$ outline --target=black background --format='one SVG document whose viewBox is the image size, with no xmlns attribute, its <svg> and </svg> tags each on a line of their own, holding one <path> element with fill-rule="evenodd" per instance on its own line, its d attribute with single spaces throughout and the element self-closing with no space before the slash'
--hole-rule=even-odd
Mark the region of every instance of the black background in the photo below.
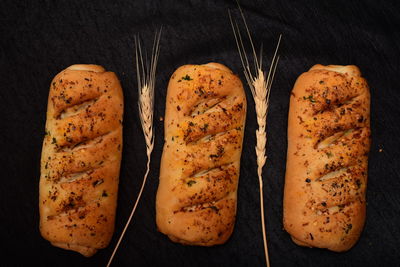
<svg viewBox="0 0 400 267">
<path fill-rule="evenodd" d="M 156 135 L 150 175 L 140 204 L 114 261 L 115 266 L 262 266 L 264 262 L 259 211 L 258 184 L 254 149 L 256 122 L 253 102 L 247 86 L 248 110 L 240 179 L 237 221 L 233 235 L 225 245 L 209 248 L 183 246 L 171 242 L 155 229 L 155 199 L 163 141 L 163 123 L 159 119 L 164 113 L 167 82 L 174 70 L 184 64 L 200 64 L 213 61 L 225 64 L 244 79 L 227 13 L 228 8 L 233 9 L 235 17 L 239 19 L 235 2 L 227 1 L 100 1 L 0 1 L 0 111 L 2 115 L 0 135 L 1 155 L 0 212 L 0 237 L 3 244 L 1 262 L 6 265 L 59 266 L 104 266 L 128 217 L 139 189 L 145 169 L 145 146 L 138 116 L 136 74 L 134 66 L 134 35 L 140 33 L 149 48 L 156 28 L 164 26 L 157 75 L 154 124 Z M 267 227 L 271 264 L 277 266 L 392 266 L 400 264 L 400 214 L 399 137 L 400 109 L 399 78 L 400 6 L 393 1 L 241 1 L 257 46 L 264 44 L 264 61 L 269 63 L 279 34 L 284 34 L 280 51 L 281 57 L 272 91 L 268 121 L 268 159 L 264 172 Z M 292 242 L 282 226 L 282 203 L 287 143 L 286 136 L 289 94 L 297 77 L 316 63 L 327 64 L 356 64 L 370 83 L 372 99 L 371 123 L 373 140 L 370 154 L 367 217 L 366 225 L 358 244 L 348 252 L 339 254 L 323 250 L 298 247 Z M 77 253 L 53 247 L 39 234 L 38 193 L 40 157 L 50 81 L 61 70 L 75 63 L 99 64 L 119 75 L 123 87 L 125 100 L 124 129 L 124 145 L 115 233 L 110 245 L 90 258 L 85 258 Z"/>
</svg>

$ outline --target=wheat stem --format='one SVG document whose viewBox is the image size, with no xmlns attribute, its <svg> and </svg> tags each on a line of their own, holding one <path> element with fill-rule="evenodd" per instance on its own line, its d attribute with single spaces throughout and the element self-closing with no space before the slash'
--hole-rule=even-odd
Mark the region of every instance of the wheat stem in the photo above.
<svg viewBox="0 0 400 267">
<path fill-rule="evenodd" d="M 229 17 L 234 34 L 235 39 L 244 71 L 245 78 L 250 88 L 255 104 L 258 128 L 256 131 L 256 147 L 255 147 L 257 159 L 257 171 L 259 183 L 260 203 L 260 211 L 263 241 L 266 264 L 269 267 L 270 264 L 266 232 L 264 210 L 263 183 L 262 174 L 262 170 L 267 158 L 266 153 L 266 145 L 267 141 L 266 128 L 266 119 L 268 111 L 270 91 L 275 74 L 279 58 L 277 54 L 281 39 L 281 35 L 280 35 L 271 64 L 267 77 L 262 70 L 262 45 L 258 60 L 254 44 L 245 18 L 243 12 L 238 2 L 239 9 L 246 31 L 247 37 L 250 43 L 253 56 L 253 60 L 255 68 L 255 73 L 253 74 L 250 68 L 248 59 L 242 36 L 238 25 L 236 21 L 233 21 L 231 13 L 228 9 Z"/>
<path fill-rule="evenodd" d="M 140 120 L 145 139 L 147 158 L 147 167 L 139 193 L 129 217 L 121 234 L 106 267 L 110 266 L 128 227 L 136 210 L 145 186 L 150 169 L 151 154 L 153 150 L 154 146 L 153 119 L 154 95 L 156 67 L 159 55 L 160 42 L 162 27 L 155 35 L 152 50 L 152 54 L 150 64 L 149 66 L 146 55 L 146 61 L 143 60 L 143 55 L 139 36 L 135 36 L 136 58 L 136 64 L 138 88 L 139 97 L 138 104 Z"/>
</svg>

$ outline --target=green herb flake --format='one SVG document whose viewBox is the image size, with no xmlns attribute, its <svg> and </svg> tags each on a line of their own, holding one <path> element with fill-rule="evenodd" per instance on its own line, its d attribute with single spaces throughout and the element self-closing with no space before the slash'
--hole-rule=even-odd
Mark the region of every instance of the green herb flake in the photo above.
<svg viewBox="0 0 400 267">
<path fill-rule="evenodd" d="M 329 158 L 333 157 L 333 154 L 330 152 L 326 152 L 327 157 Z"/>
<path fill-rule="evenodd" d="M 56 144 L 57 142 L 56 138 L 54 136 L 52 139 L 52 143 L 50 144 Z"/>
<path fill-rule="evenodd" d="M 344 133 L 342 137 L 348 136 L 349 134 L 353 132 L 353 129 L 350 129 L 348 130 Z"/>
<path fill-rule="evenodd" d="M 315 103 L 316 101 L 313 97 L 313 95 L 309 95 L 308 97 L 304 96 L 303 97 L 304 100 L 308 100 L 312 103 Z"/>
<path fill-rule="evenodd" d="M 187 183 L 187 184 L 190 188 L 192 185 L 197 183 L 197 182 L 193 180 L 189 180 Z"/>
<path fill-rule="evenodd" d="M 209 208 L 213 210 L 218 213 L 219 209 L 215 206 L 210 206 Z"/>
<path fill-rule="evenodd" d="M 187 80 L 188 81 L 193 80 L 187 73 L 186 76 L 182 77 L 182 80 Z"/>
</svg>

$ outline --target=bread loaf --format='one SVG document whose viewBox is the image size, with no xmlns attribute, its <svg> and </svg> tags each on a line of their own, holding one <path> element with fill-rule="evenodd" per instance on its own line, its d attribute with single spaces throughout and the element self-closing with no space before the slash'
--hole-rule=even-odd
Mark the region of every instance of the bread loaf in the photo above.
<svg viewBox="0 0 400 267">
<path fill-rule="evenodd" d="M 158 230 L 167 235 L 171 240 L 185 244 L 192 245 L 210 246 L 225 243 L 233 231 L 236 213 L 237 199 L 237 190 L 240 167 L 240 161 L 246 114 L 246 99 L 241 81 L 225 66 L 215 63 L 210 63 L 205 65 L 186 65 L 177 69 L 170 79 L 166 101 L 165 124 L 165 140 L 161 164 L 160 177 L 156 203 L 156 218 Z"/>
<path fill-rule="evenodd" d="M 356 66 L 316 65 L 299 77 L 291 93 L 288 126 L 288 145 L 284 200 L 284 227 L 295 243 L 304 246 L 324 248 L 337 252 L 349 250 L 357 241 L 363 228 L 366 214 L 366 198 L 368 155 L 370 144 L 370 95 L 367 83 L 361 76 L 360 70 Z"/>
<path fill-rule="evenodd" d="M 103 67 L 95 65 L 73 65 L 59 73 L 52 81 L 48 101 L 46 132 L 42 150 L 39 198 L 40 222 L 41 235 L 55 246 L 76 251 L 86 256 L 92 256 L 97 250 L 107 246 L 113 234 L 122 146 L 122 131 L 123 97 L 122 90 L 118 79 L 114 73 L 105 71 Z"/>
</svg>

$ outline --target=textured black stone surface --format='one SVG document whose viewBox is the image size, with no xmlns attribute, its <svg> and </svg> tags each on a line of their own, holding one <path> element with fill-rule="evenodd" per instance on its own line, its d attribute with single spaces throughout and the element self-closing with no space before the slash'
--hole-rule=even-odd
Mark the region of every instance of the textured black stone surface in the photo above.
<svg viewBox="0 0 400 267">
<path fill-rule="evenodd" d="M 227 65 L 244 80 L 227 13 L 227 8 L 234 9 L 234 15 L 238 18 L 236 3 L 229 1 L 99 1 L 0 1 L 0 105 L 2 117 L 0 134 L 1 160 L 0 207 L 1 265 L 64 266 L 104 266 L 128 217 L 138 192 L 145 169 L 145 148 L 138 115 L 136 77 L 134 65 L 134 35 L 140 33 L 149 46 L 155 29 L 164 26 L 156 87 L 155 123 L 156 137 L 150 175 L 141 202 L 114 262 L 114 266 L 261 266 L 264 262 L 259 213 L 259 197 L 254 148 L 256 123 L 253 103 L 247 85 L 248 109 L 239 191 L 238 214 L 234 233 L 225 245 L 210 248 L 182 246 L 171 242 L 155 229 L 155 201 L 163 139 L 163 122 L 158 120 L 164 113 L 167 82 L 174 69 L 184 64 L 216 61 Z M 400 70 L 400 27 L 399 4 L 395 1 L 241 1 L 256 43 L 264 43 L 265 59 L 268 63 L 279 34 L 283 34 L 281 57 L 272 91 L 268 123 L 268 159 L 264 172 L 267 227 L 271 262 L 275 266 L 400 266 L 400 186 L 399 165 L 400 95 L 398 85 Z M 340 254 L 318 249 L 301 248 L 293 244 L 282 225 L 282 203 L 287 143 L 286 136 L 289 94 L 297 77 L 316 63 L 327 64 L 354 64 L 359 66 L 370 85 L 372 98 L 372 144 L 370 156 L 367 216 L 366 226 L 357 245 L 348 252 Z M 88 259 L 76 253 L 53 247 L 38 232 L 38 190 L 40 154 L 45 122 L 48 90 L 51 79 L 61 70 L 74 63 L 89 63 L 100 64 L 118 75 L 123 86 L 126 106 L 124 118 L 124 145 L 115 233 L 110 246 Z"/>
</svg>

